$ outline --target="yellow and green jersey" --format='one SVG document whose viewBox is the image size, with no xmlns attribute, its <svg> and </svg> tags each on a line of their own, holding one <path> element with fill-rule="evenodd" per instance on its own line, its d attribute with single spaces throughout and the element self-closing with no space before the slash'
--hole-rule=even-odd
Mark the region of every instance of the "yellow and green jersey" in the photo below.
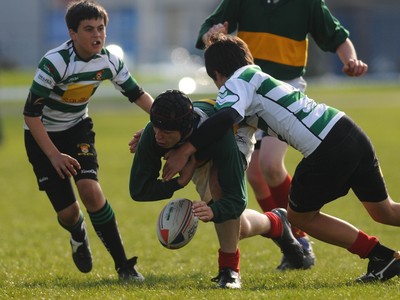
<svg viewBox="0 0 400 300">
<path fill-rule="evenodd" d="M 204 47 L 202 37 L 213 25 L 227 21 L 229 25 L 229 33 L 237 32 L 237 35 L 247 43 L 257 65 L 265 72 L 280 80 L 290 80 L 303 75 L 306 70 L 308 50 L 308 35 L 310 34 L 317 44 L 323 51 L 334 52 L 348 37 L 349 33 L 331 13 L 323 0 L 281 0 L 277 2 L 264 0 L 223 0 L 216 9 L 205 21 L 201 27 L 197 41 L 196 47 L 200 49 Z"/>
</svg>

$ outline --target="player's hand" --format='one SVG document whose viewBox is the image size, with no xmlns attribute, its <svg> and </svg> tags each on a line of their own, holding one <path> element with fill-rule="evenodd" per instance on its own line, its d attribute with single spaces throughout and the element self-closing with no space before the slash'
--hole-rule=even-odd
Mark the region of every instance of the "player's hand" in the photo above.
<svg viewBox="0 0 400 300">
<path fill-rule="evenodd" d="M 197 162 L 194 156 L 195 155 L 192 155 L 184 167 L 179 173 L 178 184 L 182 186 L 183 187 L 187 185 L 190 181 L 192 178 L 197 165 Z"/>
<path fill-rule="evenodd" d="M 190 156 L 196 152 L 196 148 L 189 142 L 186 142 L 179 147 L 180 148 L 170 150 L 165 156 L 166 162 L 163 168 L 162 177 L 163 181 L 168 181 L 172 179 L 176 174 L 182 170 L 188 161 Z"/>
<path fill-rule="evenodd" d="M 199 218 L 200 220 L 204 222 L 208 222 L 212 220 L 214 216 L 212 209 L 203 201 L 194 201 L 192 207 L 193 212 L 195 216 Z"/>
<path fill-rule="evenodd" d="M 62 153 L 57 153 L 56 155 L 49 157 L 50 160 L 52 164 L 59 176 L 63 179 L 65 179 L 65 176 L 69 177 L 77 175 L 77 170 L 80 170 L 81 167 L 78 161 L 72 157 L 66 154 Z"/>
<path fill-rule="evenodd" d="M 211 36 L 219 33 L 228 34 L 228 25 L 229 25 L 227 21 L 226 20 L 223 24 L 221 23 L 214 25 L 203 35 L 202 39 L 204 44 L 207 45 Z"/>
<path fill-rule="evenodd" d="M 360 60 L 355 59 L 351 59 L 343 66 L 342 70 L 347 76 L 356 77 L 361 76 L 366 74 L 368 70 L 368 65 L 362 61 Z"/>
<path fill-rule="evenodd" d="M 167 152 L 165 156 L 166 161 L 164 166 L 163 168 L 162 177 L 164 181 L 168 181 L 172 179 L 175 175 L 182 171 L 184 167 L 187 163 L 189 159 L 190 156 L 183 153 L 182 154 L 181 148 L 177 148 L 179 149 L 174 149 Z"/>
<path fill-rule="evenodd" d="M 140 129 L 142 130 L 137 131 L 133 136 L 131 140 L 128 144 L 129 145 L 130 153 L 135 153 L 137 145 L 138 145 L 140 138 L 144 129 Z"/>
</svg>

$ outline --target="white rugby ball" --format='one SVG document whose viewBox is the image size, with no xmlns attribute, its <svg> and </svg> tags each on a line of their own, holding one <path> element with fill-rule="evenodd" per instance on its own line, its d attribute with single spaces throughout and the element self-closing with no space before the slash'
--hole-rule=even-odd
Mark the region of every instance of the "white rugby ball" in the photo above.
<svg viewBox="0 0 400 300">
<path fill-rule="evenodd" d="M 185 198 L 180 198 L 169 201 L 159 214 L 157 225 L 157 233 L 160 243 L 165 247 L 169 249 L 177 249 L 181 248 L 190 242 L 195 234 L 198 226 L 198 218 L 193 215 L 192 208 L 192 201 Z"/>
</svg>

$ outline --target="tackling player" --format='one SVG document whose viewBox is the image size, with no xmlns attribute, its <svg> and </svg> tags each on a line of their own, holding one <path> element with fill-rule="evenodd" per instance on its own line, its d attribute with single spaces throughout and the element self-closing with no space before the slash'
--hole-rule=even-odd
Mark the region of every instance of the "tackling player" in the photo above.
<svg viewBox="0 0 400 300">
<path fill-rule="evenodd" d="M 186 163 L 188 157 L 217 139 L 234 124 L 244 120 L 250 125 L 257 126 L 265 132 L 283 140 L 302 153 L 304 157 L 296 168 L 291 185 L 288 212 L 289 221 L 315 238 L 346 249 L 350 252 L 369 259 L 367 273 L 355 280 L 359 282 L 384 281 L 400 274 L 400 253 L 381 244 L 377 237 L 368 235 L 345 221 L 319 212 L 325 204 L 346 195 L 351 188 L 372 218 L 381 223 L 400 227 L 400 204 L 393 201 L 388 194 L 374 148 L 366 134 L 342 111 L 314 101 L 297 89 L 262 72 L 259 66 L 254 65 L 253 58 L 246 44 L 239 38 L 220 34 L 212 37 L 211 42 L 204 53 L 207 73 L 214 81 L 219 90 L 216 106 L 218 112 L 206 120 L 202 126 L 180 147 L 170 152 L 163 172 L 163 180 L 170 180 Z"/>
<path fill-rule="evenodd" d="M 306 71 L 309 41 L 311 37 L 319 49 L 337 54 L 343 64 L 343 73 L 349 76 L 361 76 L 367 72 L 368 66 L 357 58 L 357 53 L 353 44 L 349 37 L 349 32 L 330 11 L 324 0 L 309 0 L 305 1 L 287 0 L 250 1 L 246 0 L 221 0 L 217 8 L 206 18 L 199 31 L 196 43 L 197 48 L 202 49 L 207 43 L 208 37 L 217 32 L 221 32 L 225 34 L 236 34 L 247 43 L 256 63 L 264 71 L 276 78 L 292 85 L 304 92 L 308 83 L 303 77 Z M 255 134 L 257 141 L 247 173 L 247 178 L 254 192 L 256 199 L 263 211 L 269 211 L 277 207 L 287 207 L 291 178 L 285 167 L 284 158 L 288 147 L 286 143 L 264 134 L 260 129 Z M 296 228 L 292 228 L 294 236 L 302 243 L 305 253 L 312 261 L 315 257 L 311 243 L 306 233 Z M 283 256 L 277 269 L 282 271 L 292 268 Z"/>
</svg>

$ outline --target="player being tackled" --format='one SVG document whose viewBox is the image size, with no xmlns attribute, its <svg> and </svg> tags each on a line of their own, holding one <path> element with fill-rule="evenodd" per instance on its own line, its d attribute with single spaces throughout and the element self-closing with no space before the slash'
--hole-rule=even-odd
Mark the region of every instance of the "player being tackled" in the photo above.
<svg viewBox="0 0 400 300">
<path fill-rule="evenodd" d="M 241 289 L 241 280 L 239 264 L 240 258 L 240 252 L 238 246 L 238 240 L 258 235 L 275 240 L 283 253 L 288 256 L 293 264 L 299 269 L 304 269 L 302 245 L 292 236 L 285 209 L 262 213 L 246 208 L 247 200 L 245 177 L 245 172 L 251 147 L 245 147 L 247 138 L 239 139 L 244 142 L 239 151 L 239 145 L 232 129 L 227 131 L 223 137 L 193 157 L 184 170 L 176 177 L 170 181 L 159 180 L 163 157 L 170 151 L 178 147 L 202 126 L 202 122 L 215 112 L 213 105 L 214 101 L 207 99 L 192 102 L 184 93 L 176 90 L 168 90 L 156 97 L 151 109 L 149 122 L 142 132 L 136 147 L 130 149 L 136 151 L 131 169 L 130 186 L 131 197 L 136 201 L 153 201 L 171 198 L 175 191 L 184 187 L 192 180 L 196 187 L 201 201 L 193 201 L 193 213 L 200 220 L 204 222 L 214 222 L 220 246 L 218 250 L 218 275 L 211 280 L 217 283 L 217 288 Z M 239 136 L 245 128 L 241 128 L 235 133 Z"/>
</svg>

